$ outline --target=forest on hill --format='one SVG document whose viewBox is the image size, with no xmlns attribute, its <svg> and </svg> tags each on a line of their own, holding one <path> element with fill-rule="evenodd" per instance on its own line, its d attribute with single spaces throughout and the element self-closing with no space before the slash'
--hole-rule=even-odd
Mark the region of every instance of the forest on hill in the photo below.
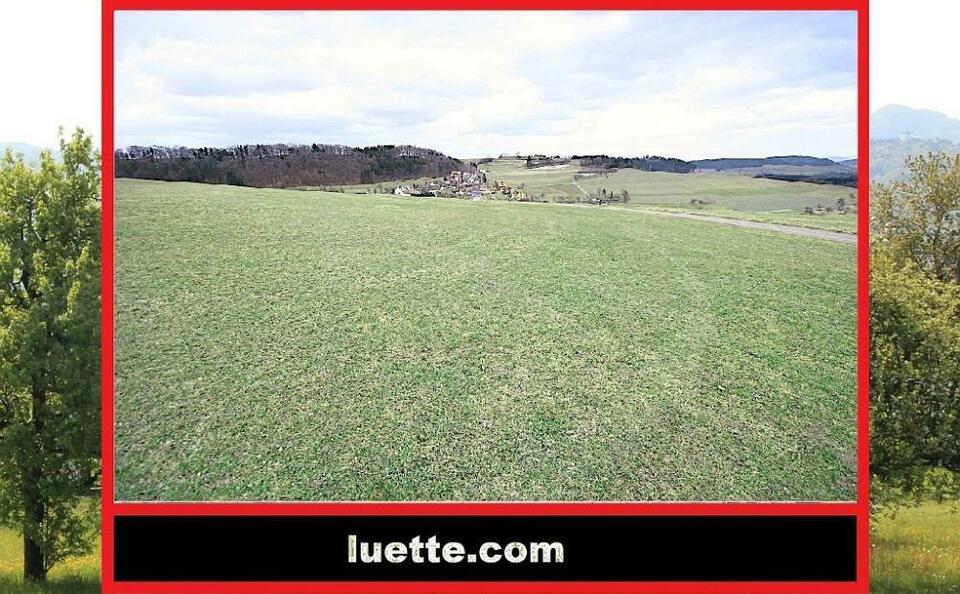
<svg viewBox="0 0 960 594">
<path fill-rule="evenodd" d="M 255 144 L 225 148 L 147 147 L 133 146 L 115 151 L 115 171 L 117 177 L 226 184 L 267 188 L 340 185 L 370 183 L 408 178 L 444 176 L 455 170 L 473 170 L 474 166 L 431 149 L 402 145 L 382 145 L 360 148 L 338 145 L 323 145 Z"/>
<path fill-rule="evenodd" d="M 767 166 L 803 166 L 828 167 L 838 165 L 835 161 L 825 158 L 797 155 L 789 156 L 776 156 L 760 158 L 725 158 L 696 160 L 690 162 L 700 169 L 710 169 L 719 170 L 753 168 Z"/>
<path fill-rule="evenodd" d="M 360 148 L 328 144 L 297 145 L 287 144 L 254 144 L 221 148 L 199 147 L 132 146 L 114 151 L 116 177 L 223 184 L 266 188 L 321 187 L 379 183 L 413 178 L 444 177 L 454 171 L 476 172 L 478 160 L 461 160 L 431 149 L 405 145 L 380 145 Z M 856 186 L 856 169 L 829 159 L 804 156 L 773 157 L 750 159 L 719 159 L 692 161 L 654 155 L 630 157 L 593 154 L 568 157 L 539 155 L 526 157 L 526 168 L 534 168 L 567 164 L 574 160 L 584 169 L 614 170 L 621 169 L 685 174 L 704 169 L 727 170 L 736 169 L 739 174 L 790 181 L 804 181 L 839 185 Z"/>
<path fill-rule="evenodd" d="M 855 159 L 839 162 L 826 158 L 797 155 L 757 158 L 725 158 L 698 160 L 690 162 L 701 170 L 730 171 L 755 177 L 786 181 L 797 181 L 853 187 L 857 187 L 857 172 Z"/>
<path fill-rule="evenodd" d="M 698 170 L 713 170 L 720 171 L 735 170 L 739 173 L 756 177 L 788 181 L 799 181 L 856 187 L 857 179 L 856 167 L 836 162 L 830 159 L 808 156 L 777 156 L 761 158 L 727 158 L 687 161 L 681 159 L 650 155 L 639 157 L 613 157 L 605 155 L 575 155 L 573 159 L 578 159 L 582 167 L 601 169 L 635 169 L 645 171 L 677 173 L 691 173 Z"/>
<path fill-rule="evenodd" d="M 601 155 L 575 155 L 573 159 L 579 159 L 581 166 L 587 168 L 630 168 L 645 171 L 655 171 L 677 173 L 689 173 L 697 169 L 694 165 L 681 159 L 650 155 L 639 157 L 624 157 Z"/>
</svg>

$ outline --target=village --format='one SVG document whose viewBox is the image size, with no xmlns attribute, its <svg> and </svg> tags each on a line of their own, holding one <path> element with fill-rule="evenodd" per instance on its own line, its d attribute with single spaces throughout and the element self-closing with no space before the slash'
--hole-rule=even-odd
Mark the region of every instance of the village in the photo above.
<svg viewBox="0 0 960 594">
<path fill-rule="evenodd" d="M 481 169 L 475 172 L 461 171 L 453 171 L 446 176 L 417 184 L 400 185 L 395 188 L 394 194 L 400 196 L 445 197 L 469 199 L 477 201 L 487 199 L 527 201 L 528 197 L 523 188 L 509 186 L 499 181 L 495 181 L 491 187 L 487 185 L 486 175 Z"/>
</svg>

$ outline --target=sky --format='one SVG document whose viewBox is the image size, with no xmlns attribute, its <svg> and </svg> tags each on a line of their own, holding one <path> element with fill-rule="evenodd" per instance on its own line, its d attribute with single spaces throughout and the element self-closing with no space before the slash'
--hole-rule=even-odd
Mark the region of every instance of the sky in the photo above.
<svg viewBox="0 0 960 594">
<path fill-rule="evenodd" d="M 791 152 L 849 155 L 845 133 L 810 130 L 817 121 L 845 118 L 844 84 L 825 80 L 792 94 L 781 90 L 789 109 L 779 111 L 768 89 L 795 87 L 827 52 L 785 52 L 808 36 L 823 39 L 821 32 L 845 33 L 843 23 L 834 28 L 807 21 L 784 32 L 783 25 L 746 20 L 739 43 L 736 27 L 713 18 L 674 25 L 598 13 L 582 20 L 526 14 L 496 23 L 470 20 L 461 45 L 436 49 L 441 40 L 419 15 L 407 22 L 359 24 L 342 15 L 316 20 L 296 18 L 289 31 L 271 30 L 271 22 L 247 22 L 238 30 L 176 15 L 168 22 L 151 25 L 143 19 L 119 19 L 128 69 L 171 50 L 152 70 L 149 63 L 117 87 L 125 109 L 120 143 L 149 142 L 224 144 L 252 140 L 432 143 L 456 153 L 538 150 L 535 141 L 583 139 L 570 152 L 636 150 L 705 155 L 728 151 Z M 58 126 L 82 126 L 100 139 L 100 2 L 96 0 L 35 0 L 0 4 L 0 55 L 4 56 L 4 87 L 0 95 L 0 141 L 55 146 Z M 894 103 L 938 110 L 960 118 L 960 79 L 950 73 L 948 44 L 960 19 L 960 4 L 935 0 L 871 0 L 871 109 Z M 380 64 L 357 64 L 360 46 L 376 49 L 390 58 Z M 351 78 L 379 82 L 364 94 L 350 84 Z M 424 108 L 445 107 L 443 117 L 423 122 Z M 290 51 L 325 48 L 333 38 L 340 51 L 324 54 Z M 721 95 L 714 114 L 697 109 L 713 95 Z M 849 59 L 842 56 L 832 68 L 850 69 Z M 419 67 L 418 79 L 395 82 Z M 230 92 L 227 102 L 216 99 L 216 88 Z M 606 96 L 611 112 L 606 117 L 598 108 Z M 454 124 L 465 129 L 457 137 L 446 133 Z M 466 147 L 467 128 L 478 142 Z M 400 50 L 389 45 L 397 39 L 406 43 Z M 192 55 L 190 47 L 213 53 Z M 345 125 L 344 117 L 364 116 Z M 203 68 L 216 57 L 224 62 Z"/>
<path fill-rule="evenodd" d="M 870 42 L 871 77 L 870 81 L 871 109 L 875 110 L 889 104 L 898 104 L 939 111 L 955 118 L 960 118 L 960 80 L 954 66 L 957 25 L 960 21 L 960 2 L 937 0 L 871 0 Z"/>
<path fill-rule="evenodd" d="M 853 13 L 528 12 L 434 13 L 321 12 L 317 13 L 156 13 L 128 12 L 117 14 L 116 129 L 118 146 L 137 144 L 220 146 L 244 143 L 416 144 L 464 158 L 516 152 L 557 154 L 598 153 L 625 155 L 658 154 L 688 158 L 782 154 L 855 155 L 856 71 L 856 21 Z"/>
<path fill-rule="evenodd" d="M 2 59 L 2 82 L 0 86 L 0 143 L 17 142 L 49 147 L 57 146 L 57 129 L 62 125 L 67 132 L 78 126 L 91 133 L 98 144 L 100 135 L 100 91 L 101 79 L 100 0 L 20 0 L 0 3 L 0 55 Z"/>
</svg>

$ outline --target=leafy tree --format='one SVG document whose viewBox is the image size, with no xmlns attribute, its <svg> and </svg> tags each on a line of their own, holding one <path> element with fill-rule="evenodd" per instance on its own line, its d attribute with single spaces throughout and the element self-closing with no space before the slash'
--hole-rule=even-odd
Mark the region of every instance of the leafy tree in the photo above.
<svg viewBox="0 0 960 594">
<path fill-rule="evenodd" d="M 886 480 L 911 481 L 920 469 L 939 467 L 960 470 L 960 285 L 935 279 L 921 273 L 909 263 L 904 269 L 886 250 L 874 250 L 871 266 L 871 462 L 873 474 Z"/>
<path fill-rule="evenodd" d="M 960 158 L 935 153 L 908 159 L 909 179 L 874 185 L 871 191 L 871 299 L 870 320 L 871 472 L 881 483 L 874 485 L 877 495 L 891 486 L 911 493 L 923 488 L 924 477 L 932 467 L 960 471 Z M 885 495 L 875 500 L 891 499 Z"/>
<path fill-rule="evenodd" d="M 24 545 L 24 577 L 42 581 L 51 567 L 65 557 L 90 550 L 90 532 L 97 524 L 97 518 L 81 509 L 80 500 L 99 477 L 100 227 L 100 159 L 89 136 L 79 129 L 68 139 L 60 138 L 61 162 L 56 161 L 48 151 L 42 154 L 37 170 L 29 168 L 20 157 L 7 152 L 0 162 L 0 522 L 17 524 L 22 530 Z"/>
<path fill-rule="evenodd" d="M 901 263 L 910 262 L 922 271 L 940 280 L 960 283 L 960 155 L 949 156 L 940 152 L 907 158 L 907 165 L 910 175 L 909 179 L 874 185 L 871 198 L 872 226 L 875 243 L 889 248 L 889 253 Z"/>
</svg>

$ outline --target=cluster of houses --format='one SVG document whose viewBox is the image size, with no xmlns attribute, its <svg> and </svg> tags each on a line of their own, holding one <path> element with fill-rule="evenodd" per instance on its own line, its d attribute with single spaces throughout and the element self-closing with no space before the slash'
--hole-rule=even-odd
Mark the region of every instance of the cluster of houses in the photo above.
<svg viewBox="0 0 960 594">
<path fill-rule="evenodd" d="M 442 178 L 429 180 L 422 183 L 397 186 L 394 191 L 394 195 L 405 196 L 426 196 L 459 198 L 475 200 L 492 199 L 526 200 L 526 193 L 521 189 L 508 186 L 499 181 L 488 187 L 486 181 L 486 174 L 481 170 L 476 172 L 460 171 L 454 171 Z"/>
</svg>

